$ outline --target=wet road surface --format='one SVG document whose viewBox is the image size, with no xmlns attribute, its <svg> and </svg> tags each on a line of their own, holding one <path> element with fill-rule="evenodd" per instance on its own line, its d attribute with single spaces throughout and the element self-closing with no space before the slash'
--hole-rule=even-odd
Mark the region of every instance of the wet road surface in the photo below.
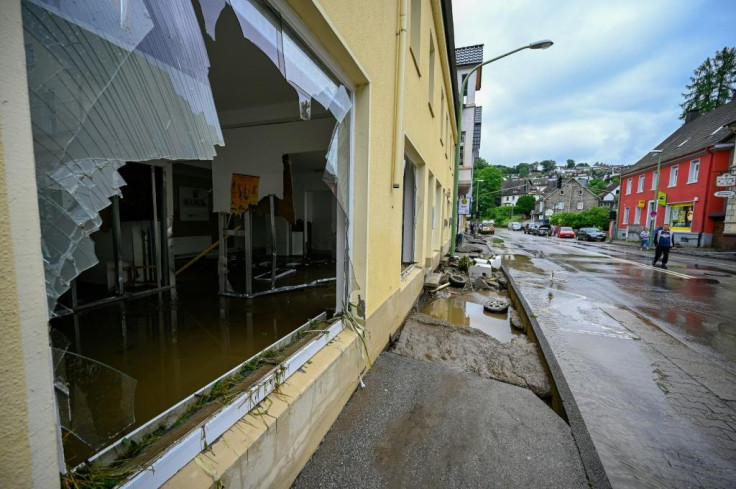
<svg viewBox="0 0 736 489">
<path fill-rule="evenodd" d="M 733 487 L 736 483 L 736 263 L 671 253 L 668 271 L 650 266 L 654 254 L 604 243 L 586 243 L 501 231 L 498 236 L 504 240 L 505 263 L 536 316 L 565 375 L 613 487 Z"/>
</svg>

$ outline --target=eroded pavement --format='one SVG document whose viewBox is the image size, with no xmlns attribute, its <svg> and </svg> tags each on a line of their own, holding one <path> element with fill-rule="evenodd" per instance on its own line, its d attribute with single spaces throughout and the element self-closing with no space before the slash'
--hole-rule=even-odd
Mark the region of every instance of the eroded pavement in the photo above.
<svg viewBox="0 0 736 489">
<path fill-rule="evenodd" d="M 505 240 L 505 265 L 528 302 L 547 339 L 571 389 L 613 487 L 734 487 L 736 476 L 736 280 L 736 265 L 692 256 L 671 255 L 668 270 L 651 267 L 652 254 L 599 243 L 591 244 L 504 231 L 498 234 Z"/>
</svg>

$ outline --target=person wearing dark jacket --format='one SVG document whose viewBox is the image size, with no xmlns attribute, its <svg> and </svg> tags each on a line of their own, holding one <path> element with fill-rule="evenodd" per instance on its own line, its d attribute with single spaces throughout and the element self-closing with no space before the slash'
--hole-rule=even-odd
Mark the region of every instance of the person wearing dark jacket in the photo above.
<svg viewBox="0 0 736 489">
<path fill-rule="evenodd" d="M 670 250 L 674 245 L 674 233 L 671 232 L 668 224 L 665 224 L 662 229 L 655 232 L 654 241 L 656 246 L 654 259 L 651 266 L 656 266 L 657 261 L 662 257 L 662 268 L 666 269 Z"/>
</svg>

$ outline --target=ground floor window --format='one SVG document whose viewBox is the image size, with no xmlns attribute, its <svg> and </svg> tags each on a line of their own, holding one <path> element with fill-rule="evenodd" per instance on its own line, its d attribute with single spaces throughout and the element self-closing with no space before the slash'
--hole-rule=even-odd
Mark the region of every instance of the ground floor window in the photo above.
<svg viewBox="0 0 736 489">
<path fill-rule="evenodd" d="M 403 182 L 403 203 L 402 226 L 402 251 L 401 258 L 403 268 L 415 262 L 415 239 L 416 217 L 416 173 L 414 165 L 407 159 L 405 159 L 405 164 Z"/>
<path fill-rule="evenodd" d="M 668 206 L 668 212 L 669 216 L 667 220 L 670 224 L 671 229 L 674 231 L 684 231 L 688 232 L 691 230 L 694 213 L 694 202 L 687 202 L 685 203 L 674 204 Z"/>
</svg>

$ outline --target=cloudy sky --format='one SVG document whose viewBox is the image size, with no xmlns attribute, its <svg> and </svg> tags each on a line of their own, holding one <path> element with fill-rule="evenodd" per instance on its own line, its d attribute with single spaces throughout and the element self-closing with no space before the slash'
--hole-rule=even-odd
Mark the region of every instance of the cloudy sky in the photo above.
<svg viewBox="0 0 736 489">
<path fill-rule="evenodd" d="M 571 158 L 578 162 L 632 164 L 679 126 L 681 95 L 694 69 L 706 58 L 725 46 L 736 47 L 736 0 L 453 0 L 456 47 L 484 43 L 484 58 L 488 59 L 540 39 L 551 39 L 556 44 L 547 50 L 525 50 L 484 67 L 482 85 L 476 102 L 484 107 L 480 156 L 494 164 L 514 165 L 518 163 L 552 159 L 559 163 Z"/>
</svg>

